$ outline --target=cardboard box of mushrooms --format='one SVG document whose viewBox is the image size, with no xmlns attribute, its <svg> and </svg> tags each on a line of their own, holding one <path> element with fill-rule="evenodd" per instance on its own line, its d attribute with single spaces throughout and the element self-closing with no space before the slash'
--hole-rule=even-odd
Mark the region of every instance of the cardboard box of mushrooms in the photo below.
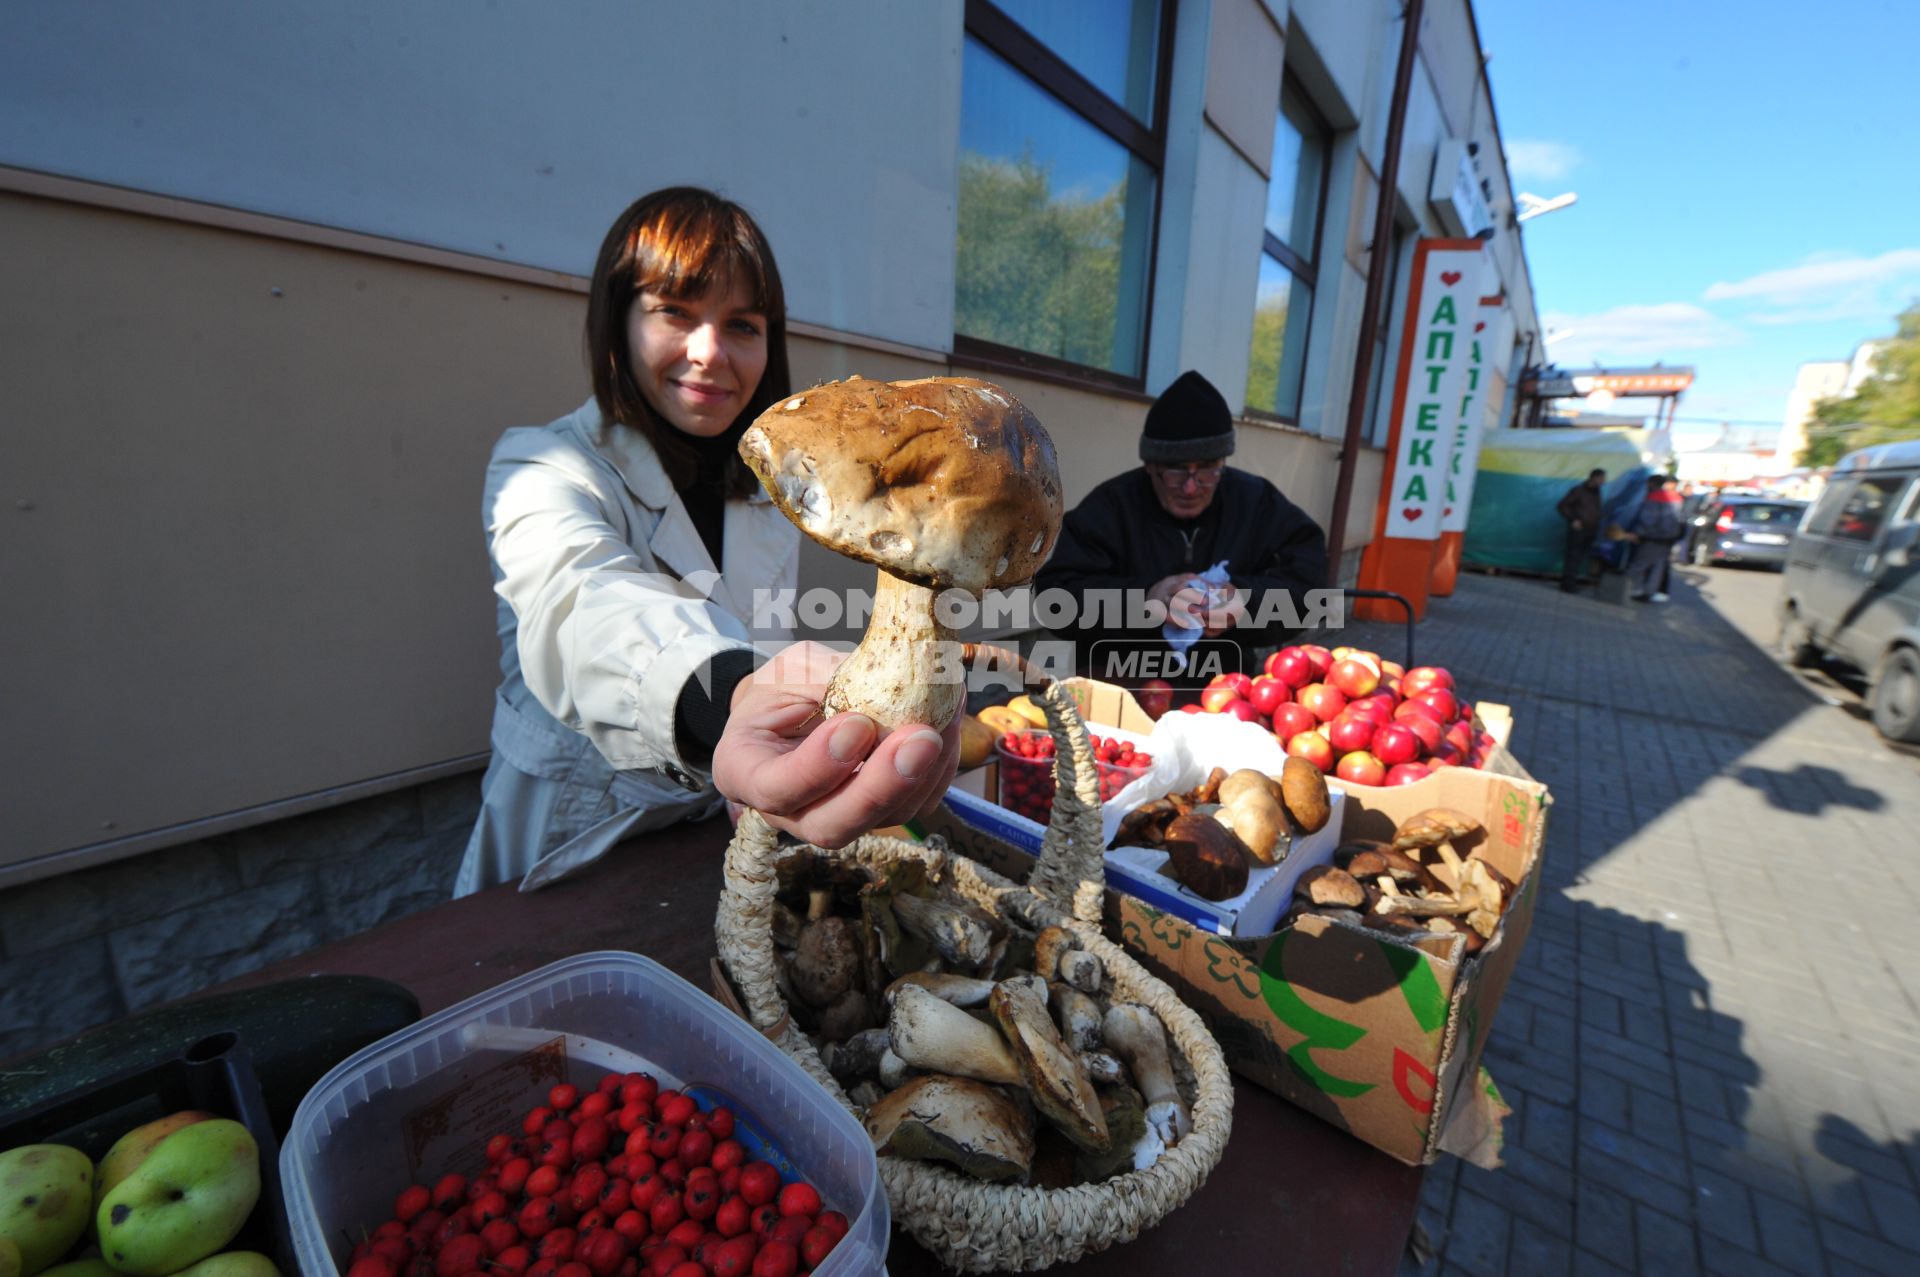
<svg viewBox="0 0 1920 1277">
<path fill-rule="evenodd" d="M 1479 770 L 1447 769 L 1412 785 L 1345 788 L 1342 836 L 1298 874 L 1293 901 L 1278 930 L 1264 936 L 1215 935 L 1114 888 L 1106 896 L 1106 931 L 1176 988 L 1212 1027 L 1234 1070 L 1412 1165 L 1451 1151 L 1486 1165 L 1498 1157 L 1499 1124 L 1506 1110 L 1478 1063 L 1508 979 L 1531 925 L 1549 798 L 1545 787 L 1528 779 Z M 944 807 L 931 828 L 968 856 L 1015 878 L 1033 863 L 1029 855 Z"/>
</svg>

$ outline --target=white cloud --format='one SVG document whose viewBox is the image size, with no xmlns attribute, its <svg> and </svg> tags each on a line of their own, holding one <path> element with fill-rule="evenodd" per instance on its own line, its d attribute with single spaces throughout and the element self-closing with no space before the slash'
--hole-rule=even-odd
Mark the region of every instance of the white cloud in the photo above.
<svg viewBox="0 0 1920 1277">
<path fill-rule="evenodd" d="M 1752 322 L 1776 326 L 1819 323 L 1858 318 L 1884 318 L 1898 311 L 1920 285 L 1920 248 L 1895 249 L 1873 257 L 1824 255 L 1794 266 L 1767 271 L 1739 280 L 1714 282 L 1704 293 L 1705 300 L 1744 302 L 1775 308 L 1752 314 Z"/>
<path fill-rule="evenodd" d="M 1736 345 L 1746 340 L 1744 331 L 1738 326 L 1691 302 L 1671 302 L 1642 305 L 1624 305 L 1585 315 L 1551 311 L 1542 315 L 1548 338 L 1559 332 L 1567 335 L 1548 346 L 1548 359 L 1564 368 L 1630 363 L 1669 358 L 1679 353 Z"/>
<path fill-rule="evenodd" d="M 1582 159 L 1580 152 L 1570 144 L 1549 140 L 1513 138 L 1504 143 L 1510 175 L 1517 186 L 1535 182 L 1557 182 L 1566 178 Z"/>
</svg>

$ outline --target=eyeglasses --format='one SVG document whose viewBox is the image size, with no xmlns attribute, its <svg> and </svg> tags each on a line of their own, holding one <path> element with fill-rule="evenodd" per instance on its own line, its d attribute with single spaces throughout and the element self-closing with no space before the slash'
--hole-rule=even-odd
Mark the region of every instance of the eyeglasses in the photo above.
<svg viewBox="0 0 1920 1277">
<path fill-rule="evenodd" d="M 1211 489 L 1219 484 L 1225 467 L 1219 465 L 1207 467 L 1174 467 L 1157 465 L 1152 468 L 1154 475 L 1169 487 L 1177 490 L 1182 488 L 1190 481 L 1202 490 Z"/>
</svg>

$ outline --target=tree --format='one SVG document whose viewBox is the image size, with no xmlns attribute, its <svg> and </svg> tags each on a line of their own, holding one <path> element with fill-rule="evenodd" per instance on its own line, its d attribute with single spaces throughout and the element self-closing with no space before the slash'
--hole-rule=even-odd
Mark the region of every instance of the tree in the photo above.
<svg viewBox="0 0 1920 1277">
<path fill-rule="evenodd" d="M 1920 301 L 1900 313 L 1897 332 L 1875 354 L 1872 372 L 1852 394 L 1823 399 L 1815 403 L 1807 429 L 1808 442 L 1796 456 L 1797 464 L 1814 469 L 1829 466 L 1851 451 L 1881 443 L 1920 438 Z"/>
<path fill-rule="evenodd" d="M 960 162 L 955 330 L 969 336 L 1094 367 L 1116 367 L 1116 313 L 1119 299 L 1125 182 L 1098 197 L 1078 198 L 1053 191 L 1050 167 L 1036 162 L 1030 151 L 1012 161 L 967 152 Z"/>
</svg>

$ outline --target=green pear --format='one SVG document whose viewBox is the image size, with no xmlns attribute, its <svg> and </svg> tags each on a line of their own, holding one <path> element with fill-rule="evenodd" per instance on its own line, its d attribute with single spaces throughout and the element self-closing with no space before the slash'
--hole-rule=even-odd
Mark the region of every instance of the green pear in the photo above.
<svg viewBox="0 0 1920 1277">
<path fill-rule="evenodd" d="M 192 1123 L 217 1118 L 217 1114 L 201 1110 L 184 1110 L 142 1125 L 124 1134 L 109 1150 L 97 1167 L 94 1179 L 94 1208 L 114 1186 L 118 1186 L 168 1135 Z"/>
<path fill-rule="evenodd" d="M 251 1251 L 231 1251 L 220 1253 L 203 1260 L 174 1275 L 174 1277 L 282 1277 L 276 1266 L 266 1255 Z"/>
<path fill-rule="evenodd" d="M 214 1118 L 186 1126 L 168 1135 L 128 1176 L 102 1199 L 95 1219 L 103 1257 L 118 1271 L 140 1277 L 167 1277 L 221 1250 L 240 1231 L 260 1194 L 259 1152 L 254 1138 L 240 1122 Z"/>
<path fill-rule="evenodd" d="M 85 1232 L 92 1201 L 92 1163 L 81 1151 L 62 1145 L 37 1144 L 18 1147 L 0 1154 L 0 1236 L 11 1240 L 19 1250 L 19 1277 L 31 1277 L 63 1257 Z"/>
<path fill-rule="evenodd" d="M 0 1236 L 0 1277 L 21 1277 L 22 1265 L 22 1257 L 18 1244 L 9 1237 Z"/>
<path fill-rule="evenodd" d="M 121 1277 L 121 1275 L 101 1258 L 97 1256 L 70 1261 L 44 1270 L 39 1277 Z"/>
</svg>

